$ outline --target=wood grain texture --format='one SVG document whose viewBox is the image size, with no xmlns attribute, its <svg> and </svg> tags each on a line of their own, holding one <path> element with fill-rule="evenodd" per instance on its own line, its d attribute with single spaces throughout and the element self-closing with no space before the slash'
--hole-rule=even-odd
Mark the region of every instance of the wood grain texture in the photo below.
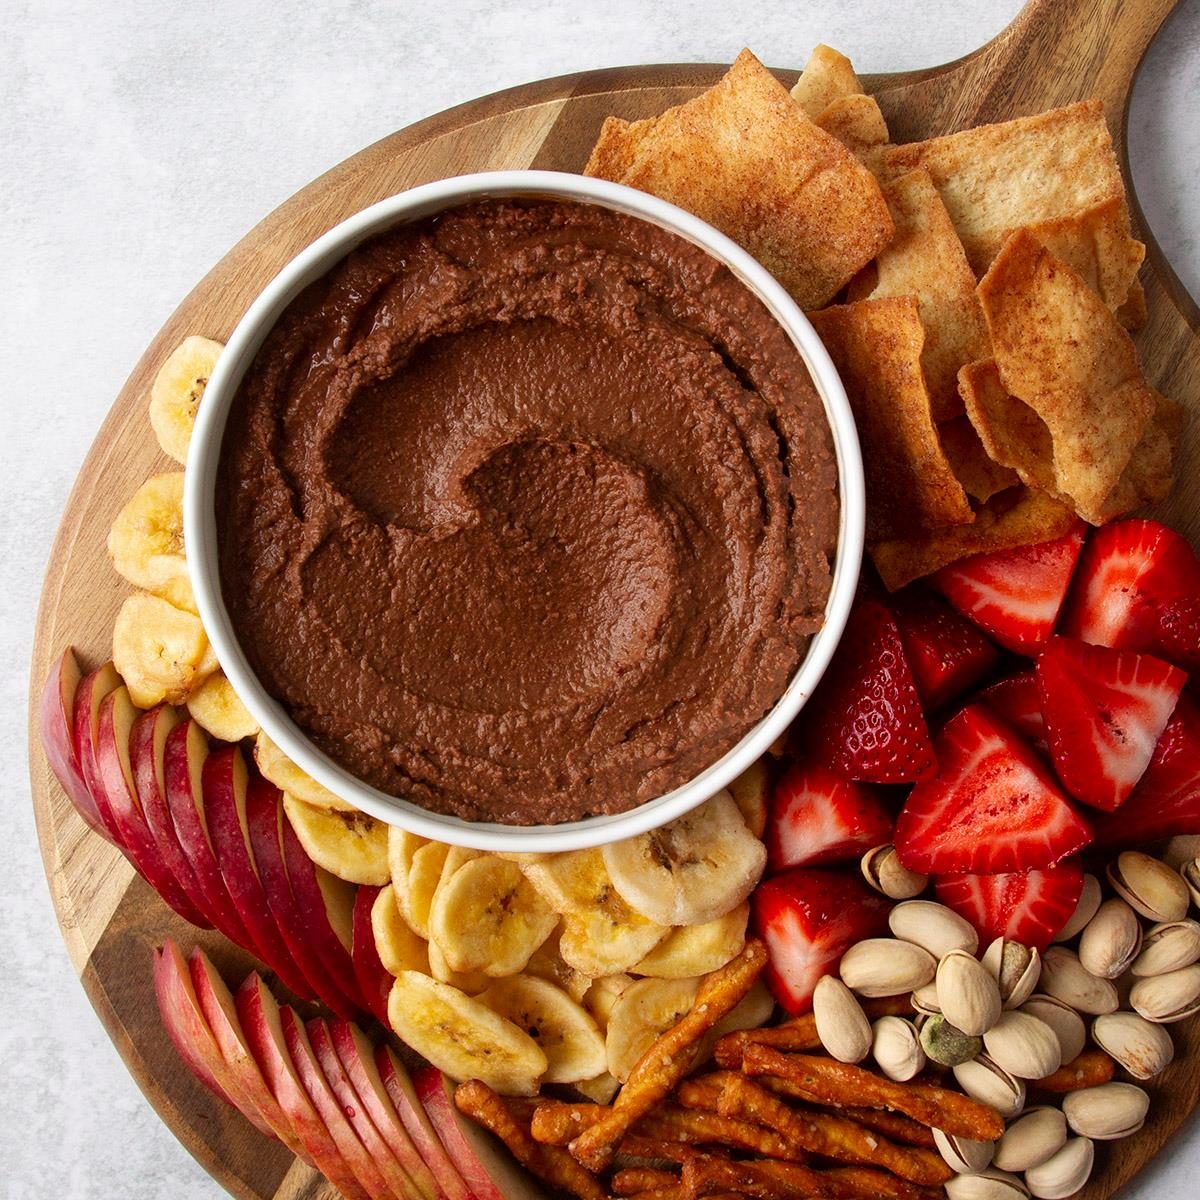
<svg viewBox="0 0 1200 1200">
<path fill-rule="evenodd" d="M 158 450 L 145 416 L 149 383 L 167 351 L 190 332 L 225 340 L 257 292 L 297 252 L 337 222 L 387 195 L 436 178 L 493 168 L 581 169 L 605 115 L 644 118 L 691 97 L 720 78 L 724 65 L 643 66 L 594 72 L 530 84 L 451 109 L 376 143 L 315 181 L 260 223 L 199 284 L 154 338 L 123 388 L 100 431 L 68 501 L 48 568 L 38 617 L 31 678 L 31 784 L 46 873 L 71 958 L 108 1032 L 151 1103 L 194 1156 L 236 1197 L 327 1200 L 336 1194 L 323 1181 L 206 1092 L 180 1064 L 157 1019 L 150 970 L 151 947 L 169 936 L 206 946 L 232 982 L 251 968 L 250 960 L 213 934 L 201 934 L 168 911 L 113 848 L 88 832 L 49 773 L 36 739 L 36 697 L 52 659 L 69 643 L 89 666 L 109 656 L 112 619 L 128 589 L 107 563 L 104 545 L 111 519 L 145 477 L 171 467 Z M 1145 50 L 1177 0 L 1034 0 L 988 45 L 955 63 L 903 75 L 867 77 L 897 141 L 928 137 L 1097 95 L 1103 98 L 1129 181 L 1123 133 L 1132 81 Z M 1151 319 L 1136 339 L 1152 384 L 1194 408 L 1200 391 L 1200 313 L 1143 227 L 1150 250 L 1142 274 Z M 1179 1057 L 1154 1089 L 1172 1099 L 1156 1105 L 1142 1134 L 1101 1151 L 1101 1172 L 1082 1195 L 1092 1200 L 1110 1196 L 1159 1150 L 1200 1096 L 1200 1021 L 1174 1026 Z M 1179 487 L 1155 514 L 1200 539 L 1200 452 L 1195 421 L 1183 447 Z M 797 73 L 781 69 L 777 75 L 790 86 Z"/>
</svg>

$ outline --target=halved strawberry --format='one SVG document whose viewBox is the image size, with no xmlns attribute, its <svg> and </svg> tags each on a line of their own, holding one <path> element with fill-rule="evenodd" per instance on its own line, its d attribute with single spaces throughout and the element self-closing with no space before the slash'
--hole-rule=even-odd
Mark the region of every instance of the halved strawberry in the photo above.
<svg viewBox="0 0 1200 1200">
<path fill-rule="evenodd" d="M 999 651 L 976 627 L 928 589 L 916 587 L 906 589 L 893 597 L 891 606 L 919 695 L 927 711 L 935 709 L 962 694 L 992 669 L 999 660 Z"/>
<path fill-rule="evenodd" d="M 936 743 L 940 770 L 935 778 L 915 785 L 898 819 L 894 840 L 903 866 L 925 874 L 996 873 L 1047 867 L 1076 852 L 1093 840 L 1090 830 L 1059 789 L 1045 765 L 1017 733 L 982 704 L 970 704 L 949 721 Z"/>
<path fill-rule="evenodd" d="M 861 857 L 869 848 L 891 841 L 893 818 L 870 786 L 850 782 L 819 765 L 807 762 L 796 762 L 783 773 L 772 791 L 766 835 L 769 868 L 774 872 L 790 867 L 834 862 Z"/>
<path fill-rule="evenodd" d="M 1104 847 L 1141 845 L 1166 837 L 1200 834 L 1200 710 L 1186 694 L 1181 697 L 1156 746 L 1149 765 L 1130 797 L 1120 809 L 1100 821 L 1096 828 L 1097 842 Z"/>
<path fill-rule="evenodd" d="M 895 621 L 888 609 L 875 600 L 860 601 L 852 611 L 843 638 L 821 684 L 809 702 L 801 734 L 811 758 L 849 779 L 880 783 L 901 783 L 927 777 L 936 768 L 932 745 L 918 695 Z"/>
<path fill-rule="evenodd" d="M 1075 861 L 1069 861 L 1050 868 L 991 875 L 969 874 L 939 877 L 935 882 L 938 899 L 970 922 L 980 935 L 981 947 L 1001 936 L 1043 951 L 1072 916 L 1082 891 L 1083 871 Z"/>
<path fill-rule="evenodd" d="M 809 1010 L 816 981 L 834 970 L 843 953 L 854 942 L 886 933 L 889 902 L 866 886 L 856 874 L 831 870 L 796 868 L 760 884 L 752 898 L 754 924 L 767 949 L 766 981 L 780 1006 L 793 1015 Z"/>
<path fill-rule="evenodd" d="M 1113 523 L 1096 531 L 1081 560 L 1059 632 L 1091 643 L 1152 653 L 1158 646 L 1160 612 L 1171 602 L 1200 594 L 1200 562 L 1188 542 L 1180 535 L 1157 521 L 1133 519 Z"/>
<path fill-rule="evenodd" d="M 1043 753 L 1049 754 L 1045 723 L 1041 707 L 1041 700 L 1033 670 L 1028 670 L 997 681 L 981 691 L 978 698 L 983 701 L 1019 732 L 1037 749 Z"/>
<path fill-rule="evenodd" d="M 1184 672 L 1157 657 L 1090 644 L 1070 638 L 1053 637 L 1039 656 L 1035 671 L 1052 757 L 1059 778 L 1073 798 L 1106 811 L 1113 811 L 1125 801 L 1149 764 L 1154 748 L 1174 709 L 1187 678 Z"/>
<path fill-rule="evenodd" d="M 962 613 L 983 629 L 992 639 L 1016 653 L 1031 655 L 1049 638 L 1058 619 L 1084 541 L 1086 525 L 1080 520 L 1068 533 L 1053 541 L 1016 549 L 976 555 L 939 570 L 930 582 Z"/>
<path fill-rule="evenodd" d="M 1194 674 L 1200 673 L 1200 594 L 1174 600 L 1164 605 L 1158 613 L 1158 634 L 1156 640 L 1156 652 L 1174 664 Z"/>
</svg>

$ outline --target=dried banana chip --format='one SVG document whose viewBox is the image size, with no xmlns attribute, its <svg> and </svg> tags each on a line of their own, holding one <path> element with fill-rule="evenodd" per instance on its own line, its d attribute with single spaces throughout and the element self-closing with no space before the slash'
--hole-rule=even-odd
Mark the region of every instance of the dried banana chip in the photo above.
<svg viewBox="0 0 1200 1200">
<path fill-rule="evenodd" d="M 293 829 L 311 859 L 338 877 L 353 883 L 377 886 L 387 883 L 390 877 L 387 858 L 388 826 L 367 814 L 316 807 L 285 793 L 284 808 Z"/>
</svg>

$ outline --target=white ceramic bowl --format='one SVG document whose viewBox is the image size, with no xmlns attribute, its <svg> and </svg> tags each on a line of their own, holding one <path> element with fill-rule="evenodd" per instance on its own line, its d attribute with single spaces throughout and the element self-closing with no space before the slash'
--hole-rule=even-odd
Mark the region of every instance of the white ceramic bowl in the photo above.
<svg viewBox="0 0 1200 1200">
<path fill-rule="evenodd" d="M 865 502 L 862 464 L 854 420 L 839 376 L 810 323 L 778 282 L 744 250 L 702 220 L 667 202 L 618 184 L 571 174 L 536 171 L 507 171 L 460 176 L 420 186 L 377 203 L 333 228 L 294 258 L 261 293 L 236 327 L 207 385 L 189 451 L 184 494 L 184 522 L 189 568 L 201 618 L 220 662 L 239 697 L 273 741 L 312 777 L 359 809 L 425 837 L 481 850 L 560 851 L 605 844 L 652 829 L 685 813 L 732 781 L 759 757 L 796 716 L 822 676 L 843 631 L 857 584 L 863 547 Z M 433 812 L 368 786 L 318 749 L 260 684 L 239 645 L 221 595 L 214 497 L 218 462 L 227 415 L 241 381 L 267 335 L 292 299 L 362 242 L 393 227 L 484 197 L 534 196 L 593 203 L 647 220 L 696 244 L 727 266 L 764 304 L 796 344 L 822 400 L 831 426 L 838 468 L 841 518 L 833 577 L 823 627 L 813 638 L 804 660 L 774 708 L 726 754 L 683 785 L 626 812 L 555 825 L 519 826 L 471 822 Z"/>
</svg>

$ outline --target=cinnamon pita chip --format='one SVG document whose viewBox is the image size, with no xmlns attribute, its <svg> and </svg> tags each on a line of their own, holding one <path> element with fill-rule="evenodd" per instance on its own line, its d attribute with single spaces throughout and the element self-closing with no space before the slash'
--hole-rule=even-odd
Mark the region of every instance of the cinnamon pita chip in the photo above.
<svg viewBox="0 0 1200 1200">
<path fill-rule="evenodd" d="M 928 173 L 920 169 L 891 180 L 883 189 L 897 231 L 892 241 L 877 255 L 874 285 L 869 298 L 907 295 L 916 296 L 926 334 L 922 363 L 936 421 L 943 422 L 963 411 L 957 385 L 958 368 L 987 354 L 987 334 L 975 287 L 976 281 L 950 217 Z M 855 280 L 849 290 L 850 299 L 859 299 Z"/>
<path fill-rule="evenodd" d="M 658 195 L 702 217 L 741 244 L 774 273 L 804 309 L 822 307 L 887 241 L 894 230 L 883 196 L 873 176 L 844 146 L 809 120 L 787 91 L 747 49 L 743 51 L 729 72 L 709 91 L 647 122 L 607 125 L 585 171 Z"/>
<path fill-rule="evenodd" d="M 1155 410 L 1155 394 L 1143 378 L 1131 340 L 1097 293 L 1024 229 L 1011 236 L 978 288 L 993 347 L 993 353 L 1004 390 L 1027 404 L 1045 423 L 1051 441 L 1054 491 L 1069 500 L 1083 519 L 1099 524 L 1108 497 L 1122 475 Z"/>
<path fill-rule="evenodd" d="M 862 94 L 856 94 L 841 97 L 831 103 L 815 120 L 817 125 L 839 141 L 857 158 L 875 174 L 882 165 L 883 156 L 889 145 L 889 132 L 882 111 L 873 97 Z"/>
<path fill-rule="evenodd" d="M 878 542 L 870 547 L 870 555 L 886 588 L 892 592 L 916 579 L 926 577 L 945 566 L 976 554 L 1011 549 L 1062 537 L 1077 520 L 1070 508 L 1046 493 L 1019 486 L 997 494 L 978 509 L 973 523 L 931 533 L 917 538 Z"/>
<path fill-rule="evenodd" d="M 1126 330 L 1133 332 L 1139 330 L 1144 327 L 1148 320 L 1148 311 L 1146 293 L 1141 283 L 1136 278 L 1130 288 L 1126 299 L 1116 311 L 1117 319 Z"/>
<path fill-rule="evenodd" d="M 971 499 L 984 502 L 1000 492 L 1021 482 L 1015 471 L 993 460 L 987 452 L 968 416 L 964 414 L 940 424 L 938 430 L 944 451 L 956 476 Z"/>
<path fill-rule="evenodd" d="M 998 124 L 979 126 L 952 135 L 895 147 L 886 156 L 887 171 L 897 175 L 924 166 L 937 186 L 977 274 L 985 271 L 1011 232 L 1023 227 L 1077 215 L 1115 200 L 1120 205 L 1128 228 L 1124 186 L 1100 101 L 1093 100 Z"/>
<path fill-rule="evenodd" d="M 810 119 L 816 121 L 827 108 L 840 98 L 862 93 L 862 87 L 849 58 L 827 45 L 818 44 L 814 49 L 797 82 L 791 90 L 791 96 Z"/>
<path fill-rule="evenodd" d="M 920 363 L 925 336 L 916 299 L 910 296 L 861 301 L 808 314 L 838 369 L 853 408 L 861 441 L 867 484 L 868 537 L 872 539 L 911 536 L 919 532 L 971 521 L 972 512 L 963 488 L 954 475 L 938 437 Z"/>
</svg>

